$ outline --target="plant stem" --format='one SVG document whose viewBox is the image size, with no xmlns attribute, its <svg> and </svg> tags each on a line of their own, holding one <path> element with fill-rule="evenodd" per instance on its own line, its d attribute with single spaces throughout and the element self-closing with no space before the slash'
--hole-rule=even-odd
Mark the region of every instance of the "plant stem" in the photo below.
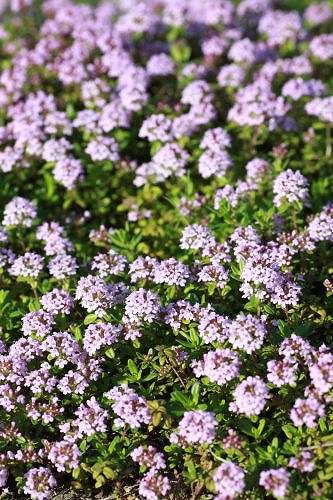
<svg viewBox="0 0 333 500">
<path fill-rule="evenodd" d="M 326 124 L 326 153 L 325 151 L 326 157 L 330 157 L 332 154 L 332 145 L 331 130 L 331 126 L 328 124 Z"/>
<path fill-rule="evenodd" d="M 333 447 L 333 441 L 329 441 L 329 442 L 319 444 L 321 445 L 316 445 L 307 447 L 303 447 L 302 450 L 303 451 L 308 451 L 318 449 L 329 447 Z"/>
</svg>

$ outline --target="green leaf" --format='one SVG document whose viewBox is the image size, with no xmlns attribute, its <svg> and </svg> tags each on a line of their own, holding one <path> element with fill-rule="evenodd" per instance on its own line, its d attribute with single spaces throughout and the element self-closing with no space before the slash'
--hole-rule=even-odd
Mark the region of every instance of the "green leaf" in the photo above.
<svg viewBox="0 0 333 500">
<path fill-rule="evenodd" d="M 192 400 L 195 407 L 197 405 L 199 401 L 200 391 L 200 384 L 199 382 L 195 382 L 191 388 Z"/>
<path fill-rule="evenodd" d="M 109 445 L 108 447 L 108 451 L 111 455 L 115 449 L 117 445 L 120 441 L 121 440 L 119 436 L 116 436 Z"/>
<path fill-rule="evenodd" d="M 91 313 L 87 315 L 84 319 L 84 325 L 88 325 L 95 322 L 97 320 L 97 316 L 93 313 Z"/>
<path fill-rule="evenodd" d="M 185 464 L 188 471 L 188 475 L 190 480 L 195 480 L 197 476 L 196 469 L 194 464 L 193 461 L 189 460 L 191 461 L 186 461 L 186 463 Z"/>
<path fill-rule="evenodd" d="M 129 359 L 127 363 L 130 372 L 133 376 L 137 376 L 138 374 L 138 369 L 136 365 L 132 359 Z"/>
<path fill-rule="evenodd" d="M 192 399 L 191 399 L 186 395 L 180 391 L 173 391 L 171 395 L 171 400 L 174 401 L 179 402 L 186 410 L 190 410 L 192 407 Z"/>
<path fill-rule="evenodd" d="M 108 479 L 113 480 L 117 477 L 117 473 L 110 468 L 111 467 L 105 466 L 102 471 L 104 476 Z"/>
</svg>

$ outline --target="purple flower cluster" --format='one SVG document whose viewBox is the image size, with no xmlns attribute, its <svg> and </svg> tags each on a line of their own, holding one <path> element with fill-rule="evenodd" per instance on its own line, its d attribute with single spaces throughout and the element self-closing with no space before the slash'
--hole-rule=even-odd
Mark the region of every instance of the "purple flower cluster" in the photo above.
<svg viewBox="0 0 333 500">
<path fill-rule="evenodd" d="M 107 424 L 108 412 L 100 406 L 95 397 L 92 397 L 85 402 L 81 404 L 75 412 L 76 418 L 59 426 L 60 431 L 64 434 L 64 441 L 73 442 L 86 436 L 91 436 L 97 432 L 106 432 L 107 428 Z"/>
<path fill-rule="evenodd" d="M 131 456 L 134 462 L 137 462 L 141 467 L 142 465 L 150 469 L 158 470 L 166 467 L 166 466 L 164 457 L 162 453 L 158 452 L 156 448 L 152 446 L 145 448 L 143 446 L 139 446 L 131 452 Z"/>
<path fill-rule="evenodd" d="M 224 500 L 236 498 L 238 495 L 242 493 L 245 488 L 245 474 L 242 468 L 233 462 L 229 461 L 226 461 L 221 465 L 214 471 L 213 478 L 215 488 L 218 493 L 217 499 Z"/>
<path fill-rule="evenodd" d="M 261 347 L 267 334 L 267 330 L 266 326 L 265 317 L 257 318 L 249 314 L 245 315 L 241 312 L 234 320 L 230 322 L 228 340 L 232 345 L 234 349 L 241 349 L 250 354 Z"/>
<path fill-rule="evenodd" d="M 289 474 L 286 469 L 282 468 L 277 469 L 272 469 L 260 472 L 259 484 L 269 493 L 278 498 L 284 498 L 287 492 L 289 484 Z"/>
<path fill-rule="evenodd" d="M 231 411 L 249 416 L 255 415 L 259 415 L 265 407 L 269 394 L 267 386 L 262 379 L 257 376 L 249 376 L 237 386 L 234 392 L 234 400 L 229 406 Z"/>
<path fill-rule="evenodd" d="M 55 288 L 49 292 L 45 294 L 41 297 L 41 303 L 44 310 L 53 315 L 60 314 L 69 314 L 73 307 L 74 307 L 74 303 L 73 299 L 70 294 L 66 290 Z"/>
<path fill-rule="evenodd" d="M 170 484 L 169 479 L 161 474 L 157 473 L 153 470 L 150 470 L 141 480 L 139 486 L 139 494 L 144 498 L 148 500 L 157 500 L 162 496 L 166 496 L 171 488 Z"/>
<path fill-rule="evenodd" d="M 32 468 L 25 474 L 24 493 L 30 495 L 32 499 L 40 500 L 44 500 L 49 498 L 51 494 L 53 489 L 56 487 L 57 483 L 55 479 L 50 470 L 44 467 L 40 467 L 36 468 Z"/>
<path fill-rule="evenodd" d="M 87 327 L 84 334 L 83 343 L 84 348 L 89 355 L 92 356 L 102 348 L 110 346 L 117 341 L 118 338 L 121 331 L 121 327 L 113 325 L 109 323 L 103 323 L 99 322 L 99 323 L 92 324 Z"/>
<path fill-rule="evenodd" d="M 109 276 L 121 274 L 125 270 L 127 259 L 123 256 L 118 254 L 111 250 L 107 253 L 100 253 L 95 256 L 92 261 L 91 268 L 93 270 L 95 270 L 100 277 L 104 278 Z"/>
<path fill-rule="evenodd" d="M 211 382 L 215 382 L 219 385 L 223 385 L 239 375 L 240 363 L 238 356 L 234 352 L 229 349 L 218 349 L 215 351 L 210 351 L 204 355 L 202 360 L 192 362 L 192 367 L 194 372 L 197 377 L 206 376 Z"/>
<path fill-rule="evenodd" d="M 83 308 L 84 308 L 89 312 L 93 312 L 100 317 L 104 315 L 107 309 L 109 309 L 114 302 L 114 295 L 113 291 L 114 289 L 111 285 L 107 285 L 101 278 L 90 275 L 82 278 L 78 281 L 76 290 L 75 299 L 80 301 Z"/>
<path fill-rule="evenodd" d="M 52 445 L 47 445 L 46 448 L 50 462 L 54 465 L 58 472 L 62 472 L 66 470 L 71 470 L 77 468 L 79 465 L 79 461 L 81 453 L 78 447 L 75 443 L 71 443 L 67 441 L 61 441 L 53 443 Z"/>
<path fill-rule="evenodd" d="M 26 199 L 18 196 L 13 198 L 4 208 L 4 215 L 2 223 L 5 226 L 15 226 L 30 227 L 37 214 L 36 206 L 33 203 Z"/>
<path fill-rule="evenodd" d="M 148 290 L 141 288 L 129 294 L 125 302 L 125 314 L 128 318 L 128 319 L 134 323 L 138 323 L 145 322 L 150 323 L 156 320 L 160 314 L 161 308 L 159 297 L 154 293 Z"/>
<path fill-rule="evenodd" d="M 183 447 L 186 447 L 192 444 L 199 443 L 199 444 L 210 443 L 215 439 L 217 423 L 214 413 L 205 411 L 187 411 L 179 423 L 178 431 L 171 434 L 170 441 Z"/>
<path fill-rule="evenodd" d="M 134 462 L 137 462 L 140 466 L 144 466 L 148 471 L 141 480 L 139 486 L 139 491 L 140 495 L 149 500 L 157 500 L 161 496 L 165 496 L 171 487 L 168 477 L 159 473 L 160 469 L 164 469 L 166 465 L 163 453 L 158 452 L 156 448 L 152 446 L 145 447 L 139 446 L 132 451 L 131 456 Z"/>
<path fill-rule="evenodd" d="M 77 3 L 71 0 L 3 0 L 0 4 L 0 39 L 2 62 L 0 70 L 0 165 L 3 201 L 0 235 L 0 305 L 2 321 L 0 332 L 0 490 L 6 495 L 43 500 L 51 497 L 55 488 L 78 474 L 84 485 L 117 476 L 117 488 L 132 467 L 144 475 L 121 493 L 156 500 L 162 496 L 193 495 L 226 500 L 247 494 L 245 477 L 259 477 L 260 494 L 279 498 L 294 494 L 292 477 L 314 472 L 326 454 L 304 450 L 327 430 L 333 383 L 333 354 L 328 347 L 332 288 L 330 247 L 333 240 L 333 204 L 328 202 L 332 146 L 333 100 L 329 75 L 333 60 L 332 5 L 324 1 L 291 10 L 277 0 L 162 0 Z M 276 424 L 292 435 L 290 447 L 267 445 Z M 263 424 L 262 446 L 255 448 Z M 306 495 L 325 495 L 324 487 Z M 311 344 L 302 333 L 310 326 Z M 229 409 L 236 417 L 231 430 Z M 327 204 L 321 208 L 319 194 Z M 270 418 L 258 418 L 265 411 Z"/>
<path fill-rule="evenodd" d="M 135 391 L 125 385 L 121 385 L 112 389 L 105 394 L 108 399 L 114 401 L 112 405 L 112 411 L 119 417 L 113 421 L 117 427 L 122 427 L 127 424 L 130 428 L 137 428 L 144 424 L 149 424 L 151 420 L 151 413 L 146 401 L 143 397 L 137 395 Z"/>
<path fill-rule="evenodd" d="M 298 201 L 305 204 L 305 205 L 309 204 L 309 200 L 308 183 L 307 179 L 298 171 L 294 172 L 290 169 L 288 169 L 277 176 L 274 182 L 273 190 L 275 195 L 274 199 L 274 203 L 279 207 L 285 201 L 289 203 L 294 203 Z"/>
</svg>

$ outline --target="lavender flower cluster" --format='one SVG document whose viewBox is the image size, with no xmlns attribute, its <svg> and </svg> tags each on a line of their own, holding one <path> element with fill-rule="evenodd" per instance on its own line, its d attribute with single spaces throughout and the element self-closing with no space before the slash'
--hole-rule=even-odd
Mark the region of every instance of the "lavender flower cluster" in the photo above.
<svg viewBox="0 0 333 500">
<path fill-rule="evenodd" d="M 69 484 L 81 492 L 111 491 L 114 498 L 199 498 L 223 500 L 238 498 L 331 498 L 333 369 L 332 314 L 333 171 L 332 166 L 333 85 L 330 76 L 333 65 L 333 8 L 329 2 L 305 3 L 291 11 L 279 0 L 121 0 L 78 3 L 73 0 L 4 0 L 0 2 L 0 175 L 1 179 L 0 280 L 0 499 L 23 498 L 46 500 Z"/>
</svg>

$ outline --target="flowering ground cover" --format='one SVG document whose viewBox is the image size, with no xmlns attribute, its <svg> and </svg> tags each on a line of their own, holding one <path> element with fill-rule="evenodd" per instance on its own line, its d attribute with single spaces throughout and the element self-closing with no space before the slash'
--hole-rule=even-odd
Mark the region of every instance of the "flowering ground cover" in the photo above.
<svg viewBox="0 0 333 500">
<path fill-rule="evenodd" d="M 112 0 L 82 4 L 66 0 L 2 0 L 0 31 L 0 461 L 0 498 L 45 500 L 68 490 L 79 498 L 96 495 L 121 500 L 170 498 L 174 500 L 289 499 L 332 499 L 333 461 L 333 247 L 333 164 L 331 130 L 333 122 L 333 3 L 280 0 Z"/>
</svg>

